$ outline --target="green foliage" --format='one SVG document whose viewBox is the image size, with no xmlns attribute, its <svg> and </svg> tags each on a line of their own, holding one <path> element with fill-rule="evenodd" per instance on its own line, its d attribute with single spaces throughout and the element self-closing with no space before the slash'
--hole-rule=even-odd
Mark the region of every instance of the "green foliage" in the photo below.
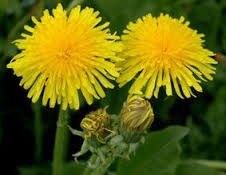
<svg viewBox="0 0 226 175">
<path fill-rule="evenodd" d="M 63 175 L 74 175 L 76 171 L 76 175 L 82 175 L 83 171 L 85 167 L 85 165 L 84 163 L 80 163 L 70 162 L 68 163 L 63 166 L 63 171 L 62 169 Z M 47 175 L 51 174 L 51 166 L 47 166 L 43 167 L 44 166 L 40 167 L 24 168 L 19 168 L 19 171 L 21 175 Z"/>
<path fill-rule="evenodd" d="M 177 126 L 168 128 L 162 131 L 152 132 L 147 138 L 145 144 L 139 148 L 136 155 L 131 157 L 131 161 L 120 160 L 118 166 L 118 174 L 145 175 L 222 175 L 226 174 L 198 164 L 181 161 L 180 154 L 184 159 L 197 158 L 226 160 L 225 150 L 226 140 L 226 70 L 225 63 L 217 66 L 217 72 L 212 82 L 204 83 L 203 94 L 198 94 L 196 99 L 182 100 L 175 97 L 152 99 L 151 102 L 153 105 L 156 118 L 153 128 L 158 129 L 173 124 L 179 124 L 186 125 L 190 130 L 189 134 L 185 139 L 181 140 L 188 132 L 187 128 Z M 36 152 L 33 137 L 37 137 L 33 129 L 33 118 L 32 110 L 24 92 L 18 86 L 18 79 L 10 77 L 13 72 L 5 71 L 6 63 L 17 53 L 17 49 L 10 42 L 20 37 L 20 34 L 23 30 L 23 25 L 32 23 L 30 19 L 31 15 L 40 16 L 44 8 L 54 8 L 59 0 L 0 0 L 0 105 L 0 151 L 6 152 L 7 156 L 1 156 L 4 162 L 10 157 L 9 163 L 12 168 L 26 166 L 26 168 L 19 168 L 20 175 L 49 175 L 51 172 L 49 162 L 52 157 L 52 148 L 56 118 L 53 118 L 56 114 L 54 110 L 44 108 L 42 125 L 43 129 L 43 146 L 40 142 L 43 153 L 40 157 L 43 166 L 39 166 L 32 156 Z M 168 13 L 173 17 L 185 16 L 190 22 L 191 27 L 205 34 L 205 46 L 217 53 L 226 53 L 226 0 L 122 0 L 85 0 L 82 6 L 88 5 L 101 12 L 101 15 L 105 21 L 110 21 L 112 32 L 122 33 L 129 21 L 136 21 L 137 18 L 148 13 L 158 16 L 161 13 Z M 116 89 L 107 91 L 106 98 L 100 101 L 91 107 L 86 106 L 83 99 L 81 106 L 81 110 L 72 113 L 74 125 L 79 129 L 79 122 L 84 115 L 94 108 L 103 107 L 109 105 L 109 113 L 119 113 L 123 102 L 127 98 L 129 85 L 119 89 L 116 84 Z M 81 175 L 85 165 L 83 164 L 79 165 L 71 161 L 72 157 L 68 155 L 68 163 L 64 167 L 64 175 Z M 76 139 L 70 147 L 70 155 L 78 149 L 80 141 Z M 67 7 L 70 1 L 62 0 L 64 7 Z M 179 145 L 180 140 L 182 143 L 182 151 Z M 20 141 L 15 141 L 15 138 L 20 138 Z M 17 162 L 14 166 L 12 162 Z M 14 148 L 16 143 L 17 149 Z M 3 170 L 0 170 L 1 175 Z"/>
<path fill-rule="evenodd" d="M 145 144 L 141 145 L 138 149 L 135 156 L 131 157 L 131 160 L 121 160 L 119 163 L 119 167 L 118 174 L 121 175 L 127 174 L 130 175 L 144 174 L 144 175 L 148 174 L 169 175 L 175 175 L 175 170 L 180 159 L 180 153 L 179 140 L 183 138 L 188 132 L 188 129 L 184 127 L 174 126 L 175 127 L 170 127 L 162 131 L 153 132 L 148 136 L 146 138 Z"/>
<path fill-rule="evenodd" d="M 188 120 L 188 127 L 191 129 L 189 137 L 187 139 L 185 146 L 188 150 L 187 154 L 190 156 L 206 158 L 207 157 L 213 159 L 226 159 L 226 156 L 221 153 L 225 151 L 226 137 L 226 116 L 225 118 L 226 110 L 225 106 L 226 92 L 226 86 L 224 86 L 217 90 L 217 91 L 215 100 L 211 103 L 209 104 L 207 109 L 205 113 L 199 114 L 200 115 L 196 117 L 199 121 L 199 124 L 193 123 L 192 119 L 190 117 Z"/>
<path fill-rule="evenodd" d="M 209 168 L 205 166 L 193 163 L 181 163 L 178 167 L 176 171 L 176 175 L 192 175 L 190 174 L 195 175 L 225 175 L 225 173 Z"/>
</svg>

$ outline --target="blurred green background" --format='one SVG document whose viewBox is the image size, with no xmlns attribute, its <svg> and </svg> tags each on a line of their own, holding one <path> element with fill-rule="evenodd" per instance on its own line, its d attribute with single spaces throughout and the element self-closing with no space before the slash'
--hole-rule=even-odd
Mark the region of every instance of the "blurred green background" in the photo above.
<svg viewBox="0 0 226 175">
<path fill-rule="evenodd" d="M 17 49 L 10 43 L 15 39 L 20 37 L 24 24 L 32 24 L 30 18 L 32 15 L 40 17 L 44 8 L 53 9 L 58 2 L 62 2 L 65 8 L 72 2 L 68 0 L 0 0 L 0 156 L 1 162 L 0 175 L 5 170 L 7 175 L 35 175 L 49 174 L 49 169 L 47 167 L 51 164 L 54 139 L 58 109 L 50 109 L 39 104 L 31 104 L 29 99 L 26 98 L 26 91 L 19 87 L 20 78 L 13 75 L 13 70 L 6 70 L 6 65 L 17 52 Z M 202 84 L 204 88 L 204 93 L 197 94 L 197 98 L 182 100 L 175 96 L 166 98 L 163 91 L 159 99 L 153 99 L 151 100 L 155 113 L 156 119 L 150 130 L 158 130 L 174 124 L 186 126 L 190 128 L 190 133 L 181 141 L 182 149 L 182 159 L 199 159 L 226 160 L 226 68 L 225 63 L 223 60 L 217 67 L 217 71 L 213 81 Z M 226 0 L 88 0 L 80 1 L 82 6 L 89 6 L 100 11 L 104 21 L 110 21 L 112 31 L 121 34 L 129 21 L 134 21 L 138 18 L 148 13 L 158 16 L 161 13 L 167 13 L 176 18 L 183 16 L 191 22 L 190 26 L 200 32 L 205 34 L 205 47 L 217 53 L 226 54 Z M 118 113 L 127 95 L 129 85 L 120 89 L 117 87 L 113 90 L 107 90 L 107 94 L 106 98 L 95 103 L 91 107 L 83 102 L 80 111 L 71 111 L 72 118 L 71 123 L 72 127 L 79 129 L 79 123 L 83 116 L 89 112 L 103 106 L 109 105 L 109 113 Z M 83 139 L 72 136 L 69 141 L 67 158 L 69 162 L 73 160 L 71 154 L 79 150 Z M 63 175 L 78 174 L 73 172 L 71 164 L 67 164 L 67 172 Z"/>
</svg>

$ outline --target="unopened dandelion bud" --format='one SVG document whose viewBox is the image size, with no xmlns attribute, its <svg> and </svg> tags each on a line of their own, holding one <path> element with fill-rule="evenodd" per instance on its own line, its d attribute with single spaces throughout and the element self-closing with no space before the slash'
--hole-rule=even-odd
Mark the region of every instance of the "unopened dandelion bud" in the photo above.
<svg viewBox="0 0 226 175">
<path fill-rule="evenodd" d="M 141 132 L 143 131 L 151 125 L 154 120 L 154 115 L 153 110 L 149 102 L 143 98 L 139 95 L 131 95 L 133 96 L 129 96 L 126 102 L 125 102 L 121 111 L 120 117 L 122 125 L 129 131 L 136 132 Z"/>
<path fill-rule="evenodd" d="M 106 112 L 106 108 L 102 109 L 99 109 L 96 111 L 90 113 L 85 116 L 81 122 L 80 125 L 84 132 L 85 133 L 84 138 L 86 139 L 90 138 L 94 136 L 99 142 L 105 144 L 103 143 L 107 143 L 106 142 L 103 137 L 106 132 L 114 132 L 109 129 L 109 123 L 111 118 L 109 114 Z"/>
</svg>

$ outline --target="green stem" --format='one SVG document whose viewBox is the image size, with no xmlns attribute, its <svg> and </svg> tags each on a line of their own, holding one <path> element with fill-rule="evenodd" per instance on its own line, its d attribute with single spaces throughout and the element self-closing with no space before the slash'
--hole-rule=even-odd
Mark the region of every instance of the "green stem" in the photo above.
<svg viewBox="0 0 226 175">
<path fill-rule="evenodd" d="M 225 161 L 221 161 L 207 160 L 191 160 L 192 162 L 197 163 L 202 165 L 207 166 L 211 168 L 217 169 L 226 170 L 226 163 Z"/>
<path fill-rule="evenodd" d="M 52 173 L 54 175 L 61 175 L 63 174 L 62 171 L 63 164 L 66 158 L 67 151 L 69 138 L 69 130 L 67 126 L 68 126 L 69 118 L 70 118 L 68 112 L 63 110 L 61 107 L 60 109 L 57 124 L 55 140 L 54 149 Z"/>
<path fill-rule="evenodd" d="M 97 159 L 97 155 L 95 154 L 93 154 L 89 160 L 88 164 L 89 163 L 88 165 L 85 169 L 83 175 L 91 175 L 93 171 L 93 168 L 91 168 L 92 165 L 96 163 Z"/>
<path fill-rule="evenodd" d="M 113 157 L 110 157 L 106 160 L 105 164 L 99 167 L 96 172 L 96 175 L 103 175 L 108 169 L 114 161 L 115 159 L 115 157 L 111 156 Z"/>
<path fill-rule="evenodd" d="M 42 148 L 42 142 L 43 144 L 42 139 L 43 133 L 42 118 L 41 109 L 41 105 L 39 102 L 34 104 L 32 102 L 32 107 L 31 105 L 34 115 L 34 133 L 35 143 L 35 147 L 34 158 L 36 163 L 40 163 L 42 156 L 41 158 Z"/>
<path fill-rule="evenodd" d="M 84 171 L 83 175 L 102 175 L 106 172 L 113 162 L 114 162 L 115 158 L 113 155 L 109 155 L 105 160 L 103 163 L 101 159 L 100 161 L 100 157 L 95 154 L 93 154 L 90 159 L 88 165 Z"/>
</svg>

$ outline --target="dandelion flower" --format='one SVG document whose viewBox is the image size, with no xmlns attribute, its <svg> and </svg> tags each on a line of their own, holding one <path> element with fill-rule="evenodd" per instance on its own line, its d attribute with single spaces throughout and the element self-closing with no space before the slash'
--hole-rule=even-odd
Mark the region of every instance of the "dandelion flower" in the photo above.
<svg viewBox="0 0 226 175">
<path fill-rule="evenodd" d="M 52 10 L 52 16 L 47 9 L 39 21 L 34 17 L 31 18 L 35 25 L 34 28 L 26 25 L 24 28 L 29 34 L 22 33 L 23 39 L 19 39 L 14 42 L 21 52 L 14 57 L 7 67 L 13 69 L 17 77 L 22 77 L 20 84 L 25 90 L 29 89 L 28 97 L 32 99 L 32 102 L 36 102 L 42 94 L 42 104 L 45 105 L 49 104 L 50 107 L 55 107 L 56 103 L 61 104 L 63 109 L 66 109 L 68 106 L 75 109 L 79 109 L 79 94 L 80 89 L 88 104 L 92 104 L 94 98 L 99 99 L 105 96 L 102 86 L 106 88 L 114 88 L 113 84 L 108 79 L 114 80 L 119 75 L 118 70 L 115 66 L 115 62 L 121 60 L 116 54 L 121 51 L 121 44 L 115 41 L 120 38 L 114 34 L 112 35 L 108 29 L 109 23 L 98 25 L 101 21 L 101 17 L 98 17 L 99 12 L 94 12 L 94 9 L 86 7 L 82 11 L 80 6 L 75 7 L 68 16 L 60 3 L 57 8 Z"/>
<path fill-rule="evenodd" d="M 157 99 L 160 87 L 165 86 L 167 96 L 172 96 L 172 85 L 180 98 L 195 96 L 192 91 L 192 89 L 202 93 L 202 88 L 200 85 L 201 81 L 212 80 L 212 76 L 215 72 L 215 67 L 212 65 L 217 63 L 212 57 L 214 53 L 204 48 L 203 47 L 204 40 L 202 39 L 204 35 L 202 34 L 198 34 L 196 30 L 189 28 L 189 22 L 184 21 L 184 17 L 180 17 L 180 19 L 175 19 L 163 14 L 156 18 L 149 14 L 140 19 L 138 19 L 136 23 L 129 23 L 122 37 L 122 41 L 124 44 L 124 49 L 122 52 L 122 56 L 125 60 L 120 63 L 119 65 L 122 69 L 120 77 L 117 79 L 119 86 L 123 86 L 134 78 L 135 80 L 129 91 L 130 94 L 144 94 L 146 98 L 150 98 L 154 95 Z"/>
</svg>

